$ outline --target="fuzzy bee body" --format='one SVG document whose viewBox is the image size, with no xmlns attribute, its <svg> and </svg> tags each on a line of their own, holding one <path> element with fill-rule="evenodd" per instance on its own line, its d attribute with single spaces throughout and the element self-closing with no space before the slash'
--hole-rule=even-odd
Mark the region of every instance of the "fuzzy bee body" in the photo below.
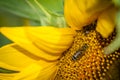
<svg viewBox="0 0 120 80">
<path fill-rule="evenodd" d="M 88 47 L 88 46 L 89 45 L 85 44 L 72 56 L 72 60 L 75 61 L 77 60 L 84 55 L 84 53 Z"/>
</svg>

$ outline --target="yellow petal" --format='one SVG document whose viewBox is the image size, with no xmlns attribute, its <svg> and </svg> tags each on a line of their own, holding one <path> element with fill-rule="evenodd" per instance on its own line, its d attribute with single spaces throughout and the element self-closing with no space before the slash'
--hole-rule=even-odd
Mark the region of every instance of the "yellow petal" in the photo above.
<svg viewBox="0 0 120 80">
<path fill-rule="evenodd" d="M 20 70 L 25 69 L 23 68 L 34 62 L 36 61 L 34 60 L 20 52 L 11 46 L 17 45 L 13 43 L 14 44 L 10 44 L 5 46 L 1 48 L 0 49 L 0 67 L 10 70 L 17 71 L 22 71 Z M 12 80 L 14 76 L 16 76 L 18 74 L 20 73 L 10 73 L 12 74 L 8 73 L 10 74 L 4 73 L 0 73 L 0 80 Z"/>
<path fill-rule="evenodd" d="M 43 68 L 41 66 L 35 63 L 34 63 L 30 65 L 25 68 L 18 74 L 12 79 L 15 80 L 35 80 L 35 79 L 38 75 L 40 72 L 40 70 Z"/>
<path fill-rule="evenodd" d="M 39 65 L 45 64 L 44 67 L 44 69 L 43 67 L 39 74 L 39 76 L 35 79 L 38 80 L 54 80 L 54 78 L 56 74 L 58 69 L 56 68 L 58 68 L 57 63 L 57 62 L 47 64 L 49 63 L 42 61 L 38 62 L 41 64 Z"/>
<path fill-rule="evenodd" d="M 16 74 L 1 74 L 0 72 L 0 80 L 12 80 L 13 78 Z"/>
<path fill-rule="evenodd" d="M 30 64 L 36 61 L 27 56 L 23 54 L 24 52 L 23 53 L 17 50 L 13 47 L 11 47 L 17 44 L 11 44 L 6 46 L 5 46 L 1 48 L 0 49 L 0 62 L 2 62 L 6 64 L 10 65 L 14 67 L 19 67 L 17 68 L 21 69 Z M 4 67 L 4 66 L 3 65 L 3 67 Z"/>
<path fill-rule="evenodd" d="M 0 67 L 10 70 L 14 70 L 18 71 L 22 70 L 18 67 L 16 67 L 12 65 L 9 65 L 9 63 L 6 63 L 2 61 L 0 61 Z"/>
<path fill-rule="evenodd" d="M 1 61 L 0 62 L 0 67 L 10 70 L 18 71 L 22 70 L 18 67 L 12 66 L 13 65 L 8 65 L 8 64 Z M 0 80 L 9 80 L 13 79 L 14 76 L 18 74 L 19 73 L 6 74 L 0 73 Z"/>
<path fill-rule="evenodd" d="M 14 46 L 14 48 L 19 49 L 17 50 L 23 49 L 30 53 L 26 55 L 33 57 L 37 59 L 52 60 L 56 60 L 60 57 L 61 53 L 67 49 L 68 49 L 68 48 L 72 42 L 73 41 L 73 37 L 75 34 L 75 32 L 68 28 L 60 29 L 59 31 L 59 28 L 43 27 L 27 27 L 29 28 L 21 27 L 2 27 L 1 30 L 2 34 L 3 34 L 10 39 L 15 42 L 18 46 Z M 43 33 L 44 35 L 41 34 Z M 46 37 L 43 36 L 45 35 Z M 29 31 L 26 31 L 27 30 Z"/>
<path fill-rule="evenodd" d="M 115 17 L 117 10 L 113 7 L 109 7 L 111 8 L 107 9 L 99 16 L 96 29 L 104 38 L 106 38 L 114 31 L 115 25 Z"/>
<path fill-rule="evenodd" d="M 36 63 L 34 63 L 25 68 L 18 74 L 12 79 L 15 80 L 52 80 L 50 79 L 54 77 L 52 76 L 54 76 L 57 69 L 56 62 L 51 63 L 43 61 L 39 61 Z"/>
<path fill-rule="evenodd" d="M 65 0 L 65 8 L 64 6 L 65 17 L 68 24 L 70 26 L 74 29 L 81 29 L 82 27 L 87 25 L 94 21 L 96 18 L 97 20 L 97 18 L 101 11 L 105 9 L 109 6 L 111 5 L 111 1 L 101 0 L 90 0 L 92 1 L 84 0 Z"/>
<path fill-rule="evenodd" d="M 6 74 L 0 73 L 0 79 L 3 80 L 47 80 L 51 78 L 53 78 L 53 76 L 54 76 L 57 69 L 56 70 L 57 66 L 57 62 L 47 62 L 43 60 L 41 60 L 37 61 L 30 58 L 30 57 L 23 54 L 24 52 L 22 53 L 18 51 L 20 50 L 16 50 L 13 46 L 17 45 L 14 43 L 12 44 L 10 44 L 5 46 L 1 48 L 0 49 L 0 67 L 1 67 L 12 70 L 19 71 L 21 72 L 17 73 L 11 74 Z"/>
<path fill-rule="evenodd" d="M 73 40 L 73 38 L 75 35 L 75 31 L 71 30 L 73 29 L 67 28 L 62 28 L 46 27 L 42 28 L 44 27 L 36 27 L 38 28 L 32 27 L 27 27 L 26 31 L 28 32 L 26 33 L 31 41 L 38 47 L 39 47 L 39 49 L 46 51 L 44 52 L 49 52 L 49 54 L 56 55 L 61 55 L 61 53 L 65 51 L 67 49 L 68 49 L 71 44 Z"/>
</svg>

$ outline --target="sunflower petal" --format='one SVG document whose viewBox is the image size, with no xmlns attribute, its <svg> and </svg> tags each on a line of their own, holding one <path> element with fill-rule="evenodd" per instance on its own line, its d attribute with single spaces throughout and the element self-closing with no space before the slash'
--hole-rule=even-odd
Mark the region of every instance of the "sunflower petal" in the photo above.
<svg viewBox="0 0 120 80">
<path fill-rule="evenodd" d="M 14 46 L 14 48 L 18 49 L 16 50 L 21 50 L 25 52 L 25 51 L 28 52 L 27 55 L 33 57 L 37 59 L 44 59 L 51 60 L 55 60 L 59 58 L 62 52 L 69 48 L 69 47 L 71 44 L 73 40 L 73 36 L 75 35 L 75 32 L 72 30 L 68 28 L 58 29 L 60 28 L 46 27 L 27 27 L 29 28 L 21 27 L 16 27 L 12 28 L 6 27 L 2 27 L 1 30 L 2 34 L 3 34 L 17 44 L 19 46 Z M 44 36 L 45 34 L 45 38 Z M 57 50 L 56 48 L 57 46 Z"/>
<path fill-rule="evenodd" d="M 85 0 L 65 0 L 65 8 L 64 6 L 65 17 L 68 24 L 70 26 L 74 29 L 81 29 L 82 27 L 87 25 L 94 21 L 96 18 L 97 20 L 97 18 L 101 11 L 105 9 L 110 6 L 112 2 L 109 0 L 93 0 L 89 1 Z M 102 3 L 102 7 L 101 5 Z"/>
<path fill-rule="evenodd" d="M 20 73 L 15 76 L 13 80 L 34 80 L 38 75 L 38 74 L 42 67 L 39 65 L 35 63 L 32 64 L 23 69 Z"/>
<path fill-rule="evenodd" d="M 0 49 L 0 67 L 5 69 L 4 70 L 1 74 L 0 72 L 0 80 L 12 80 L 14 76 L 15 76 L 20 73 L 21 70 L 25 68 L 23 67 L 25 67 L 34 62 L 36 61 L 32 59 L 20 52 L 11 46 L 15 45 L 17 44 L 12 43 L 14 44 L 10 44 L 5 46 L 1 48 Z M 11 69 L 12 70 L 16 72 L 16 71 L 19 73 L 10 73 Z M 6 72 L 5 74 L 5 70 L 7 70 Z"/>
<path fill-rule="evenodd" d="M 1 48 L 0 49 L 0 67 L 11 70 L 18 71 L 19 71 L 18 73 L 10 74 L 11 73 L 7 74 L 8 73 L 4 74 L 6 73 L 0 73 L 0 79 L 5 80 L 20 80 L 18 79 L 25 80 L 47 80 L 53 77 L 53 73 L 54 75 L 57 67 L 56 63 L 58 62 L 48 62 L 41 60 L 37 61 L 32 59 L 28 56 L 25 55 L 14 48 L 13 46 L 17 44 L 14 43 L 12 44 L 10 44 L 5 46 Z"/>
<path fill-rule="evenodd" d="M 53 78 L 53 73 L 55 76 L 55 73 L 57 69 L 56 62 L 51 63 L 43 61 L 39 60 L 41 61 L 39 61 L 36 63 L 34 63 L 25 68 L 21 71 L 22 72 L 18 74 L 12 79 L 15 80 L 51 80 L 49 79 Z"/>
<path fill-rule="evenodd" d="M 71 30 L 73 29 L 67 28 L 61 28 L 47 27 L 41 28 L 43 27 L 36 27 L 38 28 L 31 27 L 27 27 L 26 29 L 27 33 L 26 33 L 31 41 L 38 47 L 42 50 L 47 51 L 45 52 L 49 52 L 49 54 L 55 55 L 59 55 L 64 51 L 69 48 L 69 47 L 71 44 L 73 40 L 73 36 L 75 35 L 75 31 Z"/>
<path fill-rule="evenodd" d="M 110 8 L 106 10 L 99 16 L 96 29 L 104 38 L 107 38 L 114 30 L 116 21 L 115 23 L 115 16 L 117 11 L 114 7 L 110 7 Z"/>
<path fill-rule="evenodd" d="M 57 69 L 58 67 L 57 62 L 48 63 L 44 61 L 39 61 L 40 66 L 41 65 L 44 64 L 44 68 L 42 68 L 40 72 L 38 78 L 37 76 L 36 80 L 53 80 L 56 74 Z"/>
<path fill-rule="evenodd" d="M 12 46 L 17 44 L 11 44 L 6 46 L 5 46 L 1 48 L 0 49 L 0 61 L 6 63 L 4 64 L 12 65 L 14 67 L 19 67 L 19 69 L 21 69 L 35 61 L 36 60 L 34 60 L 29 57 L 25 55 L 21 52 L 17 50 L 13 47 Z M 3 65 L 3 67 L 4 67 L 4 66 Z"/>
<path fill-rule="evenodd" d="M 120 9 L 118 12 L 117 10 L 116 19 L 116 36 L 114 40 L 107 46 L 104 48 L 104 53 L 107 54 L 113 53 L 114 51 L 119 49 L 120 47 Z"/>
</svg>

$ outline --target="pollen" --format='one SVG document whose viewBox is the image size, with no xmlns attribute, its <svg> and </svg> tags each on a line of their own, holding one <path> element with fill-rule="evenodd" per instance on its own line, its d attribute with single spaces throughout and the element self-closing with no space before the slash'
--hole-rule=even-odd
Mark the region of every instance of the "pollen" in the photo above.
<svg viewBox="0 0 120 80">
<path fill-rule="evenodd" d="M 120 54 L 118 50 L 113 53 L 109 55 L 105 55 L 103 52 L 103 48 L 109 44 L 114 38 L 115 37 L 115 33 L 113 33 L 110 37 L 106 39 L 102 38 L 100 34 L 94 29 L 93 30 L 92 27 L 88 29 L 85 28 L 82 30 L 77 31 L 77 34 L 72 45 L 68 50 L 63 53 L 64 54 L 60 60 L 58 64 L 59 67 L 54 80 L 103 80 L 103 79 L 106 75 L 107 71 L 111 68 L 110 67 L 114 62 L 116 60 L 119 58 L 120 58 Z"/>
</svg>

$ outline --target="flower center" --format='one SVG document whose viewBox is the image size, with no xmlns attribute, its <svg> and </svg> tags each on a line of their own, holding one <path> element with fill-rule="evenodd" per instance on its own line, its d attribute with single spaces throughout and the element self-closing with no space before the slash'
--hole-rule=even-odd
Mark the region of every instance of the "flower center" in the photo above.
<svg viewBox="0 0 120 80">
<path fill-rule="evenodd" d="M 106 56 L 103 52 L 103 48 L 109 44 L 113 39 L 115 37 L 115 33 L 112 34 L 109 38 L 105 39 L 102 38 L 100 34 L 96 32 L 94 27 L 97 26 L 92 24 L 86 27 L 82 29 L 84 30 L 77 31 L 77 34 L 71 47 L 66 52 L 65 51 L 63 56 L 60 60 L 58 66 L 59 64 L 59 67 L 57 73 L 55 77 L 55 80 L 98 80 L 96 79 L 100 80 L 101 78 L 101 80 L 106 76 L 107 72 L 110 68 L 114 61 L 120 57 L 120 51 L 117 51 L 111 54 Z"/>
</svg>

